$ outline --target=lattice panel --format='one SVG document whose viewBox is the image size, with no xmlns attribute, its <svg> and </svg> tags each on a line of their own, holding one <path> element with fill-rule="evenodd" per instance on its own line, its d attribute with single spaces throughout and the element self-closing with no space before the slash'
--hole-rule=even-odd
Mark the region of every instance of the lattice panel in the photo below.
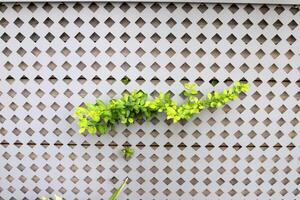
<svg viewBox="0 0 300 200">
<path fill-rule="evenodd" d="M 0 61 L 1 65 L 0 82 L 0 131 L 1 137 L 0 156 L 0 199 L 34 199 L 41 196 L 58 194 L 68 199 L 107 199 L 116 184 L 129 175 L 130 180 L 120 199 L 264 199 L 299 199 L 300 167 L 299 83 L 300 15 L 299 8 L 294 6 L 264 5 L 153 3 L 35 3 L 10 4 L 0 4 Z M 108 101 L 112 97 L 119 97 L 125 90 L 142 89 L 153 96 L 160 92 L 171 91 L 175 99 L 182 101 L 181 94 L 184 82 L 197 82 L 201 94 L 226 88 L 238 80 L 251 83 L 251 91 L 218 110 L 206 110 L 187 123 L 170 124 L 159 117 L 147 122 L 139 122 L 129 127 L 121 126 L 102 137 L 80 136 L 72 114 L 75 107 L 84 102 L 93 102 L 98 98 Z M 132 145 L 136 152 L 133 158 L 126 161 L 121 156 L 120 151 L 124 145 Z"/>
</svg>

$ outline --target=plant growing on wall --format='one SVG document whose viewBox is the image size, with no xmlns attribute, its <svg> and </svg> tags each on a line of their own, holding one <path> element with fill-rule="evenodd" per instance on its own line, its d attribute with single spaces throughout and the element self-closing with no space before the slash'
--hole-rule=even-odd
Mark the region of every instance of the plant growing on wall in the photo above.
<svg viewBox="0 0 300 200">
<path fill-rule="evenodd" d="M 119 188 L 117 189 L 115 189 L 115 190 L 111 196 L 110 196 L 108 200 L 117 200 L 117 199 L 124 188 L 125 187 L 128 180 L 128 177 L 126 177 Z M 55 196 L 53 200 L 63 200 L 63 198 L 56 195 Z M 49 198 L 45 197 L 41 197 L 41 200 L 50 200 Z"/>
<path fill-rule="evenodd" d="M 130 147 L 124 147 L 121 151 L 124 158 L 127 159 L 131 158 L 132 157 L 134 153 L 134 149 L 133 149 Z"/>
<path fill-rule="evenodd" d="M 53 199 L 54 200 L 62 200 L 64 199 L 58 196 L 56 194 Z M 49 198 L 45 197 L 41 197 L 41 200 L 51 200 Z"/>
<path fill-rule="evenodd" d="M 118 197 L 122 191 L 125 187 L 128 180 L 128 178 L 127 176 L 123 182 L 122 182 L 121 186 L 117 189 L 115 191 L 109 199 L 110 200 L 117 200 Z"/>
<path fill-rule="evenodd" d="M 167 119 L 171 120 L 175 123 L 181 120 L 188 120 L 201 111 L 206 108 L 216 108 L 220 107 L 228 102 L 238 98 L 239 93 L 248 91 L 249 85 L 238 82 L 236 82 L 233 87 L 226 89 L 221 92 L 213 92 L 207 94 L 206 98 L 202 99 L 197 98 L 198 91 L 196 89 L 196 84 L 185 84 L 184 96 L 186 97 L 186 101 L 180 105 L 170 97 L 170 93 L 160 93 L 159 97 L 150 100 L 145 92 L 141 91 L 134 91 L 131 93 L 126 93 L 119 99 L 111 99 L 107 105 L 102 100 L 97 100 L 95 104 L 87 103 L 82 107 L 77 107 L 74 116 L 78 118 L 79 132 L 82 133 L 87 130 L 91 135 L 95 135 L 96 133 L 105 134 L 109 129 L 113 129 L 119 123 L 127 125 L 133 124 L 136 119 L 144 119 L 148 120 L 159 113 L 165 113 Z"/>
</svg>

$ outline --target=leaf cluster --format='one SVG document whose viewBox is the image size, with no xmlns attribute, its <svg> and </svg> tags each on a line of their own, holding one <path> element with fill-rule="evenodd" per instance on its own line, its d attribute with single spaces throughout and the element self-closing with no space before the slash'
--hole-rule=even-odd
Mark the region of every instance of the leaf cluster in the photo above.
<svg viewBox="0 0 300 200">
<path fill-rule="evenodd" d="M 123 156 L 125 159 L 130 158 L 134 155 L 134 149 L 130 147 L 124 147 L 121 151 Z"/>
<path fill-rule="evenodd" d="M 95 135 L 96 133 L 105 134 L 110 129 L 112 129 L 119 123 L 127 125 L 133 124 L 136 119 L 144 119 L 148 120 L 159 113 L 165 113 L 167 119 L 171 120 L 175 123 L 181 120 L 188 120 L 201 111 L 206 108 L 217 108 L 222 106 L 230 101 L 235 100 L 241 92 L 247 92 L 250 85 L 236 82 L 233 87 L 226 89 L 221 92 L 214 92 L 208 93 L 204 99 L 200 99 L 196 97 L 198 93 L 196 89 L 196 84 L 184 84 L 185 90 L 183 94 L 186 98 L 185 102 L 180 105 L 170 97 L 170 93 L 162 93 L 153 99 L 149 99 L 147 94 L 142 91 L 134 91 L 131 93 L 126 93 L 119 99 L 111 99 L 107 105 L 102 100 L 97 100 L 95 104 L 87 103 L 82 107 L 77 107 L 74 116 L 78 118 L 79 132 L 82 133 L 87 130 L 90 134 Z"/>
</svg>

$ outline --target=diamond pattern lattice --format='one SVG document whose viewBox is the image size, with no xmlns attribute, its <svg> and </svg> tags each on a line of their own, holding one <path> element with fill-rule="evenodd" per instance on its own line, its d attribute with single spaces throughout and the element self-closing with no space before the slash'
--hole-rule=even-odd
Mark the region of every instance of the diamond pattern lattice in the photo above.
<svg viewBox="0 0 300 200">
<path fill-rule="evenodd" d="M 43 195 L 59 194 L 67 199 L 107 199 L 115 185 L 129 175 L 130 180 L 121 198 L 136 199 L 291 199 L 299 198 L 300 149 L 299 134 L 299 69 L 300 13 L 298 7 L 277 5 L 149 3 L 1 3 L 0 8 L 0 61 L 1 65 L 0 82 L 0 119 L 1 127 L 0 199 L 34 199 Z M 206 110 L 187 123 L 170 124 L 159 117 L 147 122 L 139 122 L 130 127 L 120 126 L 102 138 L 79 135 L 72 113 L 75 106 L 85 102 L 94 102 L 97 97 L 107 101 L 112 97 L 119 97 L 125 90 L 142 89 L 154 96 L 160 91 L 171 91 L 177 100 L 182 100 L 180 94 L 184 82 L 196 82 L 203 94 L 213 90 L 220 90 L 229 86 L 236 80 L 247 81 L 252 85 L 250 92 L 218 110 Z M 132 159 L 126 161 L 121 158 L 120 149 L 127 145 L 133 145 L 137 152 Z"/>
</svg>

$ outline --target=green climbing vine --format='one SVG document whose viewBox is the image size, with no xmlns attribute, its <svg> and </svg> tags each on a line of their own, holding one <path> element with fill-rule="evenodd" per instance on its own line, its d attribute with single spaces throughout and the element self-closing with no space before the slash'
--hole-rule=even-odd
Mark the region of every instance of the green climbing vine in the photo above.
<svg viewBox="0 0 300 200">
<path fill-rule="evenodd" d="M 153 99 L 149 99 L 147 94 L 142 91 L 134 91 L 131 93 L 126 93 L 119 99 L 111 99 L 107 105 L 102 100 L 97 100 L 95 104 L 87 103 L 82 107 L 77 107 L 74 116 L 78 118 L 79 132 L 82 133 L 87 130 L 90 134 L 95 135 L 96 133 L 105 134 L 109 129 L 113 129 L 119 123 L 127 125 L 133 124 L 136 119 L 150 119 L 159 113 L 165 113 L 167 119 L 171 120 L 175 123 L 181 120 L 187 120 L 206 108 L 216 108 L 220 107 L 228 102 L 238 98 L 239 93 L 248 91 L 249 85 L 244 83 L 236 82 L 233 87 L 226 89 L 221 92 L 216 92 L 208 93 L 206 97 L 202 99 L 197 98 L 198 91 L 196 89 L 196 84 L 185 84 L 184 96 L 186 97 L 186 101 L 180 105 L 170 97 L 170 93 L 161 94 Z"/>
</svg>

